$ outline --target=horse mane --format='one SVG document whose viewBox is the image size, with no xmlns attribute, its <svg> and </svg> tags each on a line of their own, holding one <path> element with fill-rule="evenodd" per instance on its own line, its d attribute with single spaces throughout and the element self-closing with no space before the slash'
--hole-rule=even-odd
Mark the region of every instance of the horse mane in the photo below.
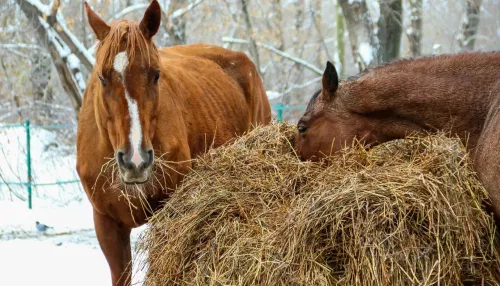
<svg viewBox="0 0 500 286">
<path fill-rule="evenodd" d="M 150 56 L 150 52 L 148 42 L 142 33 L 138 24 L 138 23 L 128 20 L 119 20 L 111 23 L 111 28 L 107 36 L 98 45 L 96 52 L 96 60 L 95 69 L 99 74 L 112 68 L 115 56 L 119 53 L 123 45 L 125 45 L 125 50 L 127 53 L 129 62 L 132 62 L 139 52 L 141 56 L 147 59 L 149 66 L 151 61 Z M 153 51 L 158 51 L 153 41 L 152 43 Z"/>
<path fill-rule="evenodd" d="M 406 66 L 414 64 L 424 63 L 429 60 L 438 59 L 448 59 L 453 58 L 456 60 L 457 56 L 465 58 L 461 61 L 456 61 L 459 63 L 467 63 L 475 59 L 473 58 L 482 55 L 500 55 L 500 52 L 496 51 L 490 52 L 462 52 L 458 54 L 447 54 L 431 55 L 416 57 L 405 57 L 386 62 L 373 67 L 368 68 L 355 75 L 351 76 L 344 80 L 340 80 L 339 85 L 343 82 L 348 83 L 353 82 L 372 72 L 380 71 L 384 71 L 388 69 L 398 70 L 399 69 L 404 69 Z M 317 99 L 321 91 L 321 88 L 314 93 L 309 102 L 306 110 L 309 110 L 313 106 Z M 426 65 L 425 68 L 427 69 L 430 67 Z"/>
<path fill-rule="evenodd" d="M 475 51 L 465 51 L 457 54 L 438 54 L 428 55 L 416 57 L 404 57 L 387 62 L 380 64 L 370 68 L 365 69 L 358 74 L 353 76 L 350 76 L 347 81 L 354 80 L 358 79 L 367 74 L 373 71 L 383 70 L 387 68 L 392 68 L 397 69 L 413 63 L 425 62 L 429 60 L 442 59 L 457 58 L 457 56 L 466 58 L 468 59 L 483 55 L 500 55 L 500 52 L 496 51 L 479 52 Z"/>
</svg>

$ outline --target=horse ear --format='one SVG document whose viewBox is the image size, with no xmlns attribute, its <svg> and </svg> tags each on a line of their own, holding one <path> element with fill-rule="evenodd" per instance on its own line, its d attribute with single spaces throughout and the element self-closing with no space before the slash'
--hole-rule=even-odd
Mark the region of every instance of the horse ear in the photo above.
<svg viewBox="0 0 500 286">
<path fill-rule="evenodd" d="M 143 18 L 140 23 L 140 28 L 142 32 L 146 38 L 151 39 L 157 32 L 159 28 L 161 21 L 161 8 L 157 0 L 153 0 L 145 12 Z"/>
<path fill-rule="evenodd" d="M 105 21 L 100 18 L 90 7 L 88 3 L 85 1 L 84 3 L 87 15 L 88 21 L 96 36 L 99 41 L 102 41 L 108 34 L 111 28 L 107 25 Z"/>
<path fill-rule="evenodd" d="M 322 79 L 322 87 L 325 94 L 325 92 L 329 95 L 327 96 L 332 96 L 336 91 L 338 87 L 339 83 L 339 80 L 337 72 L 334 66 L 331 62 L 327 61 L 326 69 L 325 70 Z"/>
</svg>

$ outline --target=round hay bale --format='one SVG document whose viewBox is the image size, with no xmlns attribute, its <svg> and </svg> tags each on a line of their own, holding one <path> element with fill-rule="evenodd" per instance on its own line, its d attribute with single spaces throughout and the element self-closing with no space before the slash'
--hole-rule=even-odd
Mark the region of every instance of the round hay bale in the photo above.
<svg viewBox="0 0 500 286">
<path fill-rule="evenodd" d="M 194 169 L 186 178 L 182 186 L 150 221 L 150 227 L 140 242 L 139 249 L 148 256 L 145 285 L 429 285 L 433 284 L 450 285 L 475 284 L 496 285 L 500 282 L 498 246 L 493 218 L 482 210 L 487 194 L 472 172 L 464 149 L 459 140 L 447 138 L 441 135 L 401 140 L 380 145 L 368 151 L 355 147 L 331 159 L 330 166 L 298 161 L 290 140 L 295 133 L 295 126 L 284 124 L 258 128 L 231 144 L 212 150 L 198 160 Z"/>
</svg>

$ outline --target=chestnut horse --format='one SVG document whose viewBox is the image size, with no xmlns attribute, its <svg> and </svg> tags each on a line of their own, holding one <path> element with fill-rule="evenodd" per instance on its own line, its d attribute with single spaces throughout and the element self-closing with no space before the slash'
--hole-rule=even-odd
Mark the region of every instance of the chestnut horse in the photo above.
<svg viewBox="0 0 500 286">
<path fill-rule="evenodd" d="M 77 170 L 87 195 L 93 207 L 93 214 L 97 238 L 110 267 L 113 285 L 129 285 L 131 278 L 131 259 L 130 236 L 131 229 L 142 225 L 162 203 L 181 181 L 192 165 L 192 159 L 205 152 L 209 148 L 223 144 L 258 125 L 268 124 L 271 119 L 270 106 L 260 77 L 254 65 L 245 54 L 207 45 L 179 46 L 158 50 L 152 39 L 159 29 L 161 16 L 160 6 L 156 0 L 148 7 L 140 23 L 126 20 L 119 20 L 108 25 L 85 3 L 89 23 L 100 42 L 96 54 L 96 63 L 85 91 L 79 120 L 77 140 Z"/>
<path fill-rule="evenodd" d="M 473 53 L 468 54 L 447 55 L 414 59 L 403 59 L 390 64 L 374 68 L 356 78 L 340 83 L 334 66 L 328 62 L 322 80 L 322 89 L 314 94 L 303 116 L 298 123 L 298 134 L 295 143 L 296 150 L 302 159 L 317 160 L 326 155 L 330 155 L 350 144 L 356 139 L 368 145 L 372 145 L 403 137 L 411 133 L 425 132 L 443 130 L 454 136 L 458 135 L 466 145 L 471 156 L 475 170 L 490 195 L 493 210 L 498 226 L 500 221 L 500 113 L 500 89 L 497 83 L 500 78 L 500 53 Z"/>
</svg>

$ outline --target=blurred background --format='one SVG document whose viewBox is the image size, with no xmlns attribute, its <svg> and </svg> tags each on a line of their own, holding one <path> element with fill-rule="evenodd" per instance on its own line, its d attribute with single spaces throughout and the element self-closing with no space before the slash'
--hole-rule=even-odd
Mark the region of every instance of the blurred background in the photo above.
<svg viewBox="0 0 500 286">
<path fill-rule="evenodd" d="M 327 60 L 332 61 L 344 78 L 356 74 L 365 68 L 401 57 L 460 52 L 466 50 L 489 51 L 497 49 L 500 39 L 500 1 L 496 0 L 202 0 L 159 0 L 164 12 L 161 29 L 154 39 L 159 47 L 203 42 L 246 52 L 258 67 L 272 102 L 294 105 L 304 104 L 316 89 L 320 87 L 319 78 Z M 95 37 L 87 23 L 82 1 L 18 0 L 0 0 L 0 123 L 18 123 L 28 119 L 37 124 L 74 124 L 81 101 L 80 96 L 92 67 L 84 56 L 92 57 L 96 42 Z M 92 7 L 107 21 L 122 18 L 140 20 L 149 1 L 145 0 L 88 0 Z M 302 111 L 284 113 L 284 120 L 296 120 Z M 58 12 L 57 17 L 50 15 L 54 10 Z"/>
<path fill-rule="evenodd" d="M 159 0 L 163 10 L 162 25 L 154 40 L 159 47 L 204 42 L 247 53 L 255 63 L 261 75 L 276 118 L 294 123 L 300 118 L 311 95 L 319 88 L 326 61 L 333 61 L 343 80 L 375 65 L 406 57 L 475 51 L 495 51 L 500 45 L 500 0 Z M 107 267 L 99 250 L 93 232 L 91 209 L 79 184 L 75 169 L 75 146 L 76 126 L 83 93 L 94 63 L 96 39 L 87 23 L 83 2 L 79 0 L 0 0 L 0 252 L 14 254 L 8 260 L 0 259 L 0 268 L 15 265 L 12 259 L 20 260 L 19 252 L 41 248 L 38 244 L 4 244 L 17 239 L 41 239 L 34 225 L 34 220 L 43 220 L 53 225 L 52 236 L 43 234 L 43 249 L 52 249 L 49 255 L 60 254 L 61 268 L 72 270 L 64 262 L 64 255 L 90 255 L 91 265 L 99 268 L 102 277 L 96 274 L 93 281 L 82 279 L 82 285 L 101 285 L 108 278 Z M 87 0 L 93 9 L 107 21 L 124 18 L 140 20 L 150 0 Z M 20 278 L 35 279 L 36 275 L 24 276 L 13 271 L 6 271 L 20 285 Z M 74 251 L 56 252 L 54 246 L 75 245 Z M 27 284 L 41 284 L 36 280 L 25 280 Z M 97 252 L 87 252 L 82 243 Z M 37 267 L 42 276 L 45 269 Z M 59 284 L 51 279 L 50 286 Z M 83 258 L 84 267 L 90 267 Z"/>
</svg>

